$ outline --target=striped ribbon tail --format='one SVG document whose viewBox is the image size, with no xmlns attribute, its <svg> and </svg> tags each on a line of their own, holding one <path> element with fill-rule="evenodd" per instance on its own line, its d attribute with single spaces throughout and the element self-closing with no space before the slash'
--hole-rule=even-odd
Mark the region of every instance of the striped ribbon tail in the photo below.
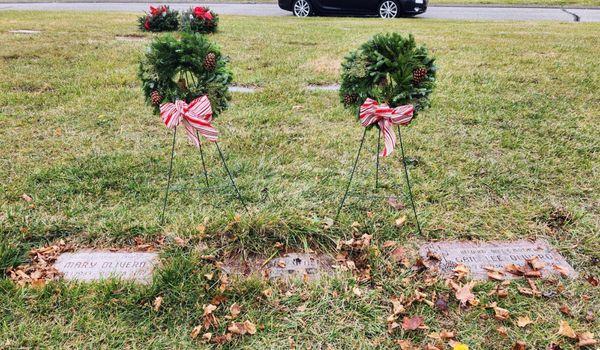
<svg viewBox="0 0 600 350">
<path fill-rule="evenodd" d="M 192 101 L 189 105 L 184 101 L 178 100 L 174 103 L 166 103 L 160 106 L 160 111 L 161 117 L 166 126 L 171 129 L 181 124 L 185 127 L 188 138 L 196 147 L 200 147 L 200 141 L 197 135 L 201 135 L 211 142 L 216 142 L 218 139 L 218 130 L 211 125 L 212 117 L 212 108 L 209 100 L 207 96 L 202 96 Z"/>
<path fill-rule="evenodd" d="M 376 123 L 384 136 L 384 147 L 378 156 L 385 157 L 393 152 L 396 142 L 396 137 L 393 129 L 393 125 L 407 125 L 412 121 L 414 114 L 414 107 L 411 105 L 405 105 L 394 108 L 392 108 L 385 104 L 380 104 L 373 99 L 367 98 L 365 102 L 361 105 L 360 110 L 359 118 L 362 126 L 367 127 Z"/>
</svg>

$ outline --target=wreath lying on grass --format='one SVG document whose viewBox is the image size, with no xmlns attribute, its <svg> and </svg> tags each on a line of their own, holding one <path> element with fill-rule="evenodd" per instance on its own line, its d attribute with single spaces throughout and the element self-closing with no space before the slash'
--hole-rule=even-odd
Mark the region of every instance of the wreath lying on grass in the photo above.
<svg viewBox="0 0 600 350">
<path fill-rule="evenodd" d="M 179 25 L 179 15 L 177 11 L 171 10 L 168 6 L 162 5 L 158 7 L 150 6 L 150 11 L 138 19 L 140 30 L 145 31 L 157 32 L 168 31 L 174 31 L 178 29 Z"/>
<path fill-rule="evenodd" d="M 405 37 L 397 33 L 378 34 L 364 44 L 357 50 L 350 53 L 342 64 L 342 81 L 340 91 L 341 101 L 348 107 L 358 107 L 369 98 L 393 108 L 411 103 L 414 107 L 414 114 L 429 106 L 429 96 L 434 87 L 436 70 L 434 63 L 434 58 L 430 57 L 426 48 L 422 46 L 417 46 L 412 35 Z"/>
<path fill-rule="evenodd" d="M 182 14 L 181 23 L 181 29 L 185 31 L 196 32 L 205 34 L 210 33 L 216 32 L 218 24 L 219 18 L 217 14 L 211 11 L 206 7 L 194 7 L 196 8 L 191 8 Z"/>
<path fill-rule="evenodd" d="M 188 103 L 199 97 L 206 95 L 210 102 L 214 117 L 227 108 L 230 95 L 227 88 L 232 81 L 232 74 L 227 66 L 228 60 L 222 56 L 219 47 L 207 40 L 204 36 L 194 33 L 183 33 L 180 40 L 169 34 L 156 38 L 149 46 L 145 55 L 141 61 L 138 73 L 147 102 L 155 107 L 155 112 L 159 114 L 159 106 L 164 103 L 182 100 Z"/>
</svg>

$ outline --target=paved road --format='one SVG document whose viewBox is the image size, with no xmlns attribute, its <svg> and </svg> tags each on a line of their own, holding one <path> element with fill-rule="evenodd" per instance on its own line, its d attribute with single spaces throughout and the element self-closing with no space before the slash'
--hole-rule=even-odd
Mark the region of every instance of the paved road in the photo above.
<svg viewBox="0 0 600 350">
<path fill-rule="evenodd" d="M 578 16 L 581 22 L 600 22 L 600 9 L 571 9 L 519 7 L 472 7 L 430 6 L 425 14 L 418 16 L 420 18 L 453 19 L 464 20 L 515 20 L 522 21 L 531 20 L 574 21 Z M 147 10 L 148 3 L 0 3 L 0 10 L 58 10 L 95 11 L 108 11 L 141 12 Z M 264 16 L 290 16 L 290 12 L 283 11 L 273 4 L 206 4 L 220 14 Z M 175 9 L 188 9 L 190 4 L 168 4 Z M 576 15 L 569 14 L 568 11 Z"/>
</svg>

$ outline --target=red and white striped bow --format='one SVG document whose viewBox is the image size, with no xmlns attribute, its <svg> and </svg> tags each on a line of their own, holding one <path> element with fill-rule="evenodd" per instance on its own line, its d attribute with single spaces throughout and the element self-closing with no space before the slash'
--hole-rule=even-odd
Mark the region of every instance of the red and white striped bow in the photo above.
<svg viewBox="0 0 600 350">
<path fill-rule="evenodd" d="M 381 158 L 389 155 L 393 152 L 396 141 L 396 137 L 392 127 L 394 125 L 408 125 L 413 118 L 414 109 L 413 105 L 405 105 L 394 108 L 392 108 L 385 104 L 380 104 L 373 99 L 367 98 L 360 108 L 360 119 L 362 126 L 366 127 L 373 124 L 377 123 L 381 131 L 384 135 L 384 147 L 380 154 Z"/>
<path fill-rule="evenodd" d="M 218 131 L 211 125 L 212 115 L 212 110 L 210 102 L 206 95 L 195 99 L 188 105 L 184 100 L 176 100 L 175 103 L 165 103 L 160 106 L 160 114 L 163 121 L 168 128 L 172 129 L 181 124 L 184 125 L 188 137 L 196 147 L 200 147 L 200 141 L 196 132 L 205 137 L 210 141 L 215 142 L 218 138 Z"/>
</svg>

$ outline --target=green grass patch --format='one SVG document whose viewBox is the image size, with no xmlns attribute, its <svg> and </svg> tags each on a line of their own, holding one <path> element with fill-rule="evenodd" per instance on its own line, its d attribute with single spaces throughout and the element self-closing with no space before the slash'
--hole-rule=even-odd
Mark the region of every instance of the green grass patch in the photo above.
<svg viewBox="0 0 600 350">
<path fill-rule="evenodd" d="M 354 221 L 378 243 L 392 239 L 409 246 L 431 239 L 494 239 L 545 238 L 559 250 L 583 276 L 600 274 L 597 264 L 600 223 L 599 133 L 597 125 L 599 109 L 598 24 L 533 22 L 386 21 L 350 18 L 271 18 L 222 16 L 221 31 L 212 37 L 230 57 L 236 84 L 261 86 L 257 94 L 234 94 L 231 108 L 214 122 L 222 134 L 221 145 L 252 213 L 248 216 L 237 203 L 214 147 L 206 147 L 211 189 L 203 188 L 199 155 L 180 134 L 175 161 L 175 189 L 196 188 L 172 193 L 165 227 L 159 221 L 172 135 L 144 103 L 135 71 L 146 42 L 116 40 L 116 36 L 136 33 L 136 14 L 0 12 L 0 36 L 0 188 L 0 270 L 24 262 L 27 250 L 60 239 L 82 246 L 108 247 L 130 245 L 138 235 L 149 240 L 161 236 L 195 237 L 198 225 L 207 221 L 207 244 L 211 253 L 271 255 L 275 241 L 294 249 L 333 250 L 338 239 L 350 237 Z M 202 276 L 211 270 L 195 247 L 169 248 L 161 252 L 164 265 L 151 286 L 140 287 L 119 283 L 85 285 L 54 283 L 41 289 L 15 287 L 11 281 L 0 277 L 0 347 L 112 347 L 151 348 L 198 347 L 188 334 L 201 321 L 202 309 L 217 293 L 215 284 Z M 334 229 L 322 229 L 325 219 L 334 216 L 362 131 L 354 116 L 340 106 L 336 92 L 306 92 L 306 85 L 338 83 L 338 62 L 350 50 L 382 30 L 411 33 L 434 52 L 439 66 L 439 83 L 431 106 L 404 133 L 408 156 L 420 161 L 409 168 L 425 235 L 415 236 L 415 224 L 408 210 L 399 213 L 373 195 L 376 135 L 370 133 L 353 188 L 355 192 Z M 259 332 L 226 345 L 232 348 L 290 348 L 290 339 L 299 348 L 330 345 L 335 348 L 388 348 L 402 336 L 426 344 L 425 333 L 387 335 L 385 319 L 389 313 L 388 297 L 415 290 L 401 281 L 411 272 L 400 269 L 386 270 L 386 257 L 375 257 L 374 285 L 363 285 L 363 296 L 352 294 L 356 280 L 339 278 L 309 286 L 295 285 L 290 296 L 276 286 L 272 298 L 264 298 L 260 292 L 269 286 L 259 281 L 235 282 L 228 294 L 227 306 L 236 301 L 245 307 L 244 316 L 259 325 Z M 422 314 L 433 332 L 449 328 L 474 349 L 509 348 L 520 338 L 537 350 L 556 340 L 567 350 L 574 346 L 556 335 L 562 303 L 569 304 L 575 316 L 568 319 L 575 329 L 600 333 L 598 323 L 585 321 L 587 312 L 600 302 L 599 291 L 582 279 L 564 283 L 567 292 L 546 300 L 520 296 L 512 285 L 509 299 L 498 302 L 516 317 L 525 313 L 537 322 L 527 329 L 479 317 L 487 311 L 479 307 L 461 311 L 455 305 L 447 317 L 420 303 L 410 313 Z M 399 155 L 382 160 L 382 187 L 377 194 L 405 197 Z M 550 213 L 563 207 L 574 219 L 557 224 Z M 494 301 L 486 294 L 494 285 L 486 282 L 475 289 L 482 302 Z M 166 299 L 160 312 L 152 311 L 151 303 L 158 294 Z M 42 33 L 29 36 L 8 33 L 17 29 L 38 29 Z M 410 217 L 406 225 L 397 229 L 394 220 L 403 215 Z M 510 329 L 507 339 L 494 330 L 502 324 Z M 23 192 L 34 198 L 31 204 L 20 199 Z M 447 287 L 436 285 L 441 293 L 448 293 Z M 556 287 L 539 282 L 546 290 Z"/>
</svg>

